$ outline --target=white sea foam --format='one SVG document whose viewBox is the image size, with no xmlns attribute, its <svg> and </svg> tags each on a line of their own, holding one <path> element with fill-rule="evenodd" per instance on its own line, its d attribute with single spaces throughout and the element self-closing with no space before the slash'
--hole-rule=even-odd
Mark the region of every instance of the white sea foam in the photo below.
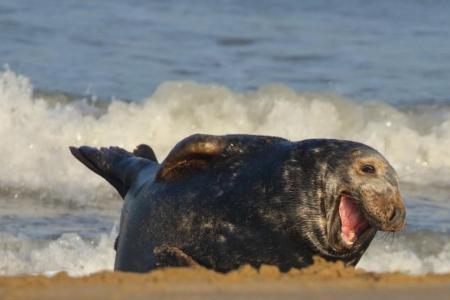
<svg viewBox="0 0 450 300">
<path fill-rule="evenodd" d="M 190 134 L 199 132 L 212 134 L 247 133 L 277 135 L 296 140 L 308 138 L 341 138 L 359 141 L 375 147 L 391 161 L 398 171 L 402 180 L 419 184 L 435 183 L 446 186 L 450 180 L 450 111 L 439 111 L 440 119 L 435 118 L 430 112 L 426 128 L 420 128 L 420 124 L 416 124 L 414 115 L 404 113 L 393 107 L 382 103 L 358 103 L 327 94 L 311 94 L 297 93 L 287 87 L 276 85 L 263 87 L 256 91 L 247 93 L 235 93 L 224 87 L 215 85 L 201 85 L 190 82 L 168 82 L 161 85 L 152 96 L 140 103 L 112 102 L 105 114 L 97 118 L 74 105 L 63 105 L 51 106 L 42 99 L 33 99 L 31 85 L 28 79 L 7 69 L 0 74 L 0 138 L 3 145 L 0 149 L 0 156 L 6 161 L 0 171 L 0 185 L 4 187 L 21 187 L 34 190 L 46 190 L 54 196 L 82 202 L 90 197 L 80 191 L 89 190 L 92 195 L 93 187 L 106 187 L 99 177 L 87 172 L 68 152 L 67 146 L 84 144 L 96 146 L 118 145 L 130 149 L 141 143 L 147 143 L 153 146 L 160 160 L 176 142 Z"/>
<path fill-rule="evenodd" d="M 370 246 L 368 250 L 362 258 L 357 267 L 368 271 L 379 272 L 401 272 L 416 275 L 431 273 L 450 273 L 450 242 L 443 243 L 438 251 L 432 251 L 432 253 L 420 254 L 419 247 L 411 247 L 410 243 L 397 243 L 393 244 L 386 242 L 375 241 Z M 420 244 L 422 240 L 415 240 L 416 244 Z"/>
<path fill-rule="evenodd" d="M 85 275 L 104 270 L 112 270 L 114 265 L 114 259 L 115 253 L 113 246 L 115 235 L 102 235 L 98 242 L 90 242 L 83 240 L 80 236 L 75 233 L 68 233 L 53 241 L 38 241 L 22 236 L 14 236 L 3 234 L 0 237 L 1 242 L 0 253 L 0 275 L 41 274 L 52 275 L 59 272 L 66 272 L 72 276 L 78 276 Z"/>
<path fill-rule="evenodd" d="M 0 275 L 39 274 L 52 275 L 59 272 L 66 272 L 72 276 L 80 276 L 113 269 L 115 252 L 113 246 L 115 234 L 102 235 L 97 242 L 87 242 L 74 233 L 65 234 L 53 241 L 36 241 L 22 236 L 16 237 L 4 234 L 0 236 L 1 243 L 0 252 Z M 357 268 L 377 272 L 401 272 L 418 275 L 428 273 L 450 273 L 450 243 L 445 243 L 440 250 L 434 253 L 419 255 L 417 250 L 401 243 L 392 244 L 384 241 L 374 241 L 359 263 Z"/>
</svg>

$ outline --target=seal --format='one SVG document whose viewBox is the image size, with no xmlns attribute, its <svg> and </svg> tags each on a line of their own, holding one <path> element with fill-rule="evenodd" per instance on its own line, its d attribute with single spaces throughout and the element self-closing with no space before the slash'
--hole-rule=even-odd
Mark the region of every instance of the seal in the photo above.
<svg viewBox="0 0 450 300">
<path fill-rule="evenodd" d="M 327 139 L 315 139 L 293 142 L 277 137 L 246 135 L 232 135 L 218 136 L 197 134 L 186 138 L 177 144 L 162 163 L 158 163 L 155 154 L 149 146 L 141 145 L 131 152 L 115 147 L 97 149 L 85 146 L 70 148 L 73 155 L 90 169 L 104 178 L 115 187 L 124 200 L 116 249 L 115 270 L 144 272 L 160 267 L 197 264 L 221 272 L 227 272 L 247 263 L 258 269 L 262 264 L 277 265 L 281 271 L 308 266 L 313 263 L 313 256 L 320 256 L 330 261 L 340 260 L 349 265 L 356 265 L 378 231 L 400 231 L 405 225 L 405 208 L 399 191 L 397 174 L 387 160 L 373 148 L 357 142 Z"/>
</svg>

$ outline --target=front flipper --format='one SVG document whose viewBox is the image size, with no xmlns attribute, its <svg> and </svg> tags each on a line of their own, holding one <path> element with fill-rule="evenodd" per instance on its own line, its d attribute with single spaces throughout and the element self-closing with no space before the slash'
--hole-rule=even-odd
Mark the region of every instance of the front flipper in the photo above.
<svg viewBox="0 0 450 300">
<path fill-rule="evenodd" d="M 162 181 L 168 181 L 175 180 L 189 176 L 197 172 L 204 170 L 222 159 L 232 156 L 251 153 L 266 149 L 265 147 L 274 143 L 287 141 L 285 139 L 267 136 L 233 135 L 216 136 L 212 135 L 195 134 L 188 137 L 177 144 L 162 163 L 156 179 Z"/>
<path fill-rule="evenodd" d="M 167 181 L 173 180 L 187 176 L 195 172 L 206 168 L 211 160 L 225 151 L 228 143 L 225 138 L 217 136 L 196 134 L 184 139 L 175 146 L 163 162 L 156 178 L 160 180 Z"/>
<path fill-rule="evenodd" d="M 153 252 L 156 258 L 156 265 L 158 268 L 165 267 L 197 267 L 200 265 L 196 262 L 188 255 L 180 249 L 176 247 L 167 245 L 166 244 L 161 246 L 155 247 Z"/>
</svg>

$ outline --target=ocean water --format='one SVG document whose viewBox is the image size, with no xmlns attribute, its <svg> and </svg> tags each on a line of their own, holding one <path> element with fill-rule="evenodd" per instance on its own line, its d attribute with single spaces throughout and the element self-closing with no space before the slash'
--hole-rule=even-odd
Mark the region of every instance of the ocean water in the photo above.
<svg viewBox="0 0 450 300">
<path fill-rule="evenodd" d="M 10 1 L 0 2 L 0 64 L 6 65 L 0 72 L 0 155 L 2 163 L 0 170 L 0 275 L 68 273 L 75 276 L 112 269 L 114 258 L 113 246 L 122 202 L 115 191 L 106 183 L 75 160 L 68 151 L 68 145 L 119 146 L 130 149 L 141 143 L 152 145 L 160 161 L 176 142 L 192 133 L 226 134 L 239 133 L 275 135 L 297 140 L 308 138 L 342 138 L 366 143 L 383 153 L 399 173 L 402 193 L 407 207 L 407 227 L 403 233 L 378 235 L 357 267 L 373 271 L 399 271 L 414 274 L 450 272 L 450 77 L 450 3 L 445 1 L 324 1 L 199 1 L 186 3 L 167 1 L 49 1 Z"/>
</svg>

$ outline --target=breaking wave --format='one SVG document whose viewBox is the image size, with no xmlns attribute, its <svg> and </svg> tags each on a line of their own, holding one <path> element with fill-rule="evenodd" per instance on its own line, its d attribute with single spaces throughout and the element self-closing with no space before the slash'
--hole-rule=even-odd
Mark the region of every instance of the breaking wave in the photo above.
<svg viewBox="0 0 450 300">
<path fill-rule="evenodd" d="M 105 185 L 98 176 L 86 173 L 85 168 L 70 156 L 67 146 L 85 144 L 95 146 L 117 145 L 132 150 L 137 144 L 146 143 L 152 146 L 160 160 L 181 139 L 193 133 L 225 134 L 230 133 L 241 133 L 275 135 L 295 140 L 310 138 L 338 138 L 354 140 L 373 146 L 386 156 L 397 170 L 402 181 L 416 184 L 446 186 L 450 180 L 450 108 L 420 109 L 420 106 L 400 109 L 384 103 L 376 102 L 359 103 L 330 94 L 320 93 L 299 93 L 281 85 L 266 86 L 252 92 L 237 93 L 219 85 L 203 85 L 191 82 L 167 82 L 160 85 L 153 95 L 139 102 L 128 102 L 113 100 L 107 105 L 96 105 L 82 100 L 60 103 L 39 97 L 33 97 L 33 89 L 28 79 L 7 69 L 0 73 L 0 135 L 3 145 L 0 149 L 0 155 L 4 162 L 0 171 L 0 186 L 4 189 L 46 191 L 56 197 L 82 203 L 93 199 L 81 191 L 96 188 L 99 194 L 106 193 Z"/>
</svg>

